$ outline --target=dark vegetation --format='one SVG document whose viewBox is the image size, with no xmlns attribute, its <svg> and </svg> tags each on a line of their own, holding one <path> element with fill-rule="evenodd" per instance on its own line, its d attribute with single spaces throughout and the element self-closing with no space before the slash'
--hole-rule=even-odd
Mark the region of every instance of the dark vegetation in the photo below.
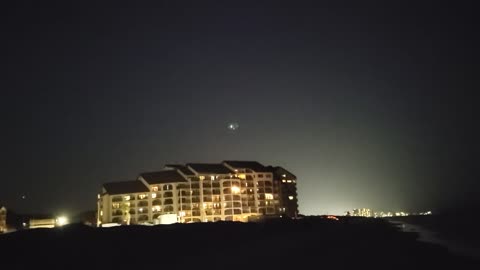
<svg viewBox="0 0 480 270">
<path fill-rule="evenodd" d="M 342 218 L 338 221 L 319 217 L 306 217 L 300 220 L 270 220 L 263 223 L 237 223 L 229 222 L 186 224 L 155 226 L 127 226 L 108 228 L 94 228 L 78 224 L 74 224 L 56 229 L 41 229 L 20 231 L 0 236 L 1 269 L 26 269 L 33 266 L 48 269 L 144 269 L 148 267 L 152 269 L 328 269 L 434 269 L 477 269 L 477 262 L 472 259 L 451 255 L 445 248 L 431 244 L 418 242 L 416 233 L 401 232 L 384 220 L 380 219 L 352 218 Z"/>
</svg>

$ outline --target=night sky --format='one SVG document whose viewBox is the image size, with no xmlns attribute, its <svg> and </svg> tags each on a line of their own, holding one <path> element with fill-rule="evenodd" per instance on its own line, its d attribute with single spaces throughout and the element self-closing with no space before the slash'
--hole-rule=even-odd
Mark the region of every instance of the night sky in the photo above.
<svg viewBox="0 0 480 270">
<path fill-rule="evenodd" d="M 478 33 L 473 2 L 447 5 L 400 1 L 401 5 L 387 6 L 381 3 L 326 1 L 299 2 L 263 1 L 193 1 L 158 1 L 149 5 L 116 2 L 112 5 L 78 1 L 74 4 L 50 4 L 46 1 L 13 1 L 0 9 L 1 30 L 1 159 L 0 202 L 14 210 L 22 212 L 82 211 L 96 208 L 96 196 L 103 182 L 135 179 L 140 172 L 161 169 L 165 163 L 218 162 L 225 160 L 256 160 L 266 165 L 281 165 L 297 175 L 300 211 L 304 214 L 342 213 L 351 208 L 367 207 L 379 210 L 431 210 L 477 202 L 480 191 L 478 167 L 479 110 L 474 92 L 478 87 Z M 227 127 L 232 121 L 239 124 L 239 129 L 232 133 Z"/>
</svg>

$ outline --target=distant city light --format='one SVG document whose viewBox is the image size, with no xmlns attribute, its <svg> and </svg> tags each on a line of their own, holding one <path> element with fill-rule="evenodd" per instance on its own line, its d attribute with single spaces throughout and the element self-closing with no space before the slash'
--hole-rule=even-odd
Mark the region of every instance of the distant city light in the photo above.
<svg viewBox="0 0 480 270">
<path fill-rule="evenodd" d="M 227 127 L 229 131 L 235 131 L 239 128 L 239 124 L 235 122 L 231 122 L 233 123 L 229 123 Z"/>
<path fill-rule="evenodd" d="M 390 211 L 386 212 L 382 211 L 378 212 L 374 212 L 370 209 L 366 208 L 362 208 L 360 209 L 354 209 L 350 211 L 345 212 L 346 215 L 356 216 L 369 217 L 379 218 L 394 217 L 402 217 L 414 215 L 431 215 L 432 213 L 431 211 L 421 212 L 417 214 L 418 213 L 410 213 L 403 211 L 390 212 Z"/>
<path fill-rule="evenodd" d="M 69 221 L 67 217 L 63 216 L 59 216 L 58 218 L 57 216 L 56 222 L 57 226 L 62 226 L 67 225 Z"/>
</svg>

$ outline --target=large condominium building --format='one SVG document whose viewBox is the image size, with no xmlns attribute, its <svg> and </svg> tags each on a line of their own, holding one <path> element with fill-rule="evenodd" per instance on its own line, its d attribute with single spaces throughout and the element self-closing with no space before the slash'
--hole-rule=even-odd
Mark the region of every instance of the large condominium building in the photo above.
<svg viewBox="0 0 480 270">
<path fill-rule="evenodd" d="M 135 180 L 108 183 L 104 184 L 97 203 L 99 224 L 112 223 L 130 224 L 151 223 L 157 224 L 178 222 L 183 223 L 193 222 L 234 221 L 245 221 L 262 216 L 286 216 L 295 217 L 298 211 L 295 175 L 280 167 L 266 167 L 256 161 L 225 161 L 218 164 L 190 163 L 184 165 L 174 164 L 169 164 L 161 171 L 141 173 Z"/>
<path fill-rule="evenodd" d="M 7 231 L 7 227 L 6 220 L 7 211 L 5 207 L 1 206 L 0 207 L 0 233 L 3 233 Z"/>
</svg>

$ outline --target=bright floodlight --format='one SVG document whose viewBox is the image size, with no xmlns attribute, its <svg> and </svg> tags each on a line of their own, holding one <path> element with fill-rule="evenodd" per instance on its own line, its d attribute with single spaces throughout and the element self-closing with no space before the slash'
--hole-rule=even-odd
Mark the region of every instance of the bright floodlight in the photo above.
<svg viewBox="0 0 480 270">
<path fill-rule="evenodd" d="M 64 216 L 59 216 L 61 217 L 57 217 L 56 224 L 57 222 L 57 226 L 63 226 L 67 224 L 68 224 L 68 218 Z"/>
</svg>

